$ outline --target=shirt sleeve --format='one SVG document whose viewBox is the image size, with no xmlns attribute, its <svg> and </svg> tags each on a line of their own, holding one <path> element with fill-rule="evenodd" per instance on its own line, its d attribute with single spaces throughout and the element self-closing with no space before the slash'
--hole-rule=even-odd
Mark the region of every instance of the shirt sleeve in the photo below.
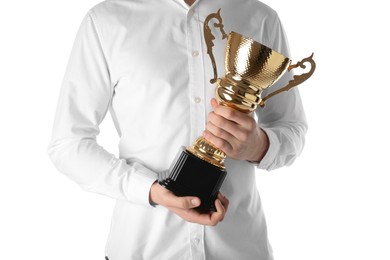
<svg viewBox="0 0 390 260">
<path fill-rule="evenodd" d="M 149 205 L 149 191 L 151 186 L 157 179 L 157 174 L 138 162 L 128 163 L 124 160 L 115 157 L 97 143 L 96 137 L 99 133 L 99 126 L 108 111 L 113 93 L 114 86 L 110 79 L 109 62 L 105 54 L 104 46 L 94 14 L 91 10 L 85 17 L 81 24 L 75 40 L 63 82 L 61 90 L 54 122 L 52 138 L 48 148 L 48 153 L 56 168 L 81 186 L 85 190 L 109 196 L 116 199 L 126 200 L 133 203 Z"/>
<path fill-rule="evenodd" d="M 307 123 L 303 107 L 298 88 L 296 87 L 286 92 L 283 92 L 267 100 L 264 108 L 258 107 L 256 111 L 259 126 L 265 131 L 268 136 L 270 143 L 269 149 L 266 154 L 258 165 L 258 168 L 269 170 L 276 169 L 286 165 L 291 165 L 301 152 L 303 148 L 305 140 L 305 136 L 307 129 Z M 270 47 L 288 57 L 290 57 L 288 42 L 281 23 L 275 12 L 275 18 L 272 24 L 269 37 L 270 41 Z M 279 88 L 284 87 L 293 77 L 293 72 L 286 72 L 281 79 L 262 93 L 263 97 Z"/>
</svg>

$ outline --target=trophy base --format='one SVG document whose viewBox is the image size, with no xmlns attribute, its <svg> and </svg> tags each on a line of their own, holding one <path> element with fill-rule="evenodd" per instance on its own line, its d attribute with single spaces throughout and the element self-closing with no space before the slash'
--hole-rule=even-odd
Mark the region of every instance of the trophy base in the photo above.
<svg viewBox="0 0 390 260">
<path fill-rule="evenodd" d="M 159 180 L 159 184 L 171 191 L 178 196 L 195 196 L 200 198 L 202 204 L 195 209 L 202 213 L 211 212 L 215 212 L 216 210 L 214 203 L 217 197 L 220 188 L 227 174 L 226 170 L 213 165 L 199 158 L 187 151 L 185 147 L 182 148 L 173 162 L 169 170 L 169 176 L 165 179 Z"/>
</svg>

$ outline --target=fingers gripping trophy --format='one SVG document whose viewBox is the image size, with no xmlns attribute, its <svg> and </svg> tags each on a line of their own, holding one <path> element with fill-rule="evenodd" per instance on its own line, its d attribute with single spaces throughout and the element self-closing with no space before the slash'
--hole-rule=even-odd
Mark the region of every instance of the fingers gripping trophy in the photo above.
<svg viewBox="0 0 390 260">
<path fill-rule="evenodd" d="M 235 32 L 225 33 L 219 9 L 216 13 L 208 14 L 204 24 L 204 35 L 207 47 L 207 52 L 210 57 L 214 72 L 214 78 L 209 81 L 216 84 L 216 98 L 219 104 L 230 107 L 245 113 L 249 113 L 255 110 L 257 106 L 264 107 L 266 100 L 282 92 L 287 91 L 305 81 L 315 72 L 316 64 L 312 58 L 313 54 L 297 63 L 292 65 L 290 59 L 262 44 Z M 201 200 L 201 205 L 196 209 L 201 212 L 216 211 L 214 204 L 221 186 L 227 174 L 224 163 L 226 155 L 223 151 L 200 136 L 189 148 L 182 147 L 170 168 L 168 177 L 159 178 L 159 183 L 164 186 L 178 196 L 198 196 Z M 225 76 L 218 79 L 215 60 L 212 49 L 214 37 L 209 26 L 210 20 L 216 20 L 213 26 L 221 31 L 222 39 L 227 39 L 225 51 Z M 305 69 L 307 63 L 310 63 L 310 70 L 306 73 L 296 76 L 285 86 L 269 94 L 265 97 L 261 97 L 263 90 L 270 87 L 281 78 L 284 73 L 298 67 Z"/>
</svg>

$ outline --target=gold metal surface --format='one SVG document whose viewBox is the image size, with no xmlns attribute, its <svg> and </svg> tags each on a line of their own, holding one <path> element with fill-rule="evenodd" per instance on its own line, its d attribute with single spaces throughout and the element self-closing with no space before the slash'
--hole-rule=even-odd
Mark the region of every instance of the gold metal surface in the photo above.
<svg viewBox="0 0 390 260">
<path fill-rule="evenodd" d="M 216 97 L 218 102 L 244 112 L 248 113 L 256 109 L 261 100 L 261 92 L 270 86 L 278 80 L 288 68 L 290 64 L 289 58 L 257 42 L 235 32 L 231 32 L 228 37 L 225 55 L 225 76 L 217 82 Z M 233 87 L 241 86 L 239 92 L 232 91 Z"/>
<path fill-rule="evenodd" d="M 306 73 L 299 75 L 294 75 L 293 79 L 289 81 L 287 85 L 269 94 L 261 100 L 260 105 L 262 107 L 264 107 L 265 103 L 265 101 L 274 96 L 282 92 L 287 91 L 292 88 L 302 83 L 312 76 L 316 68 L 316 64 L 314 60 L 312 58 L 314 54 L 314 52 L 312 55 L 308 57 L 303 59 L 297 63 L 289 66 L 288 71 L 298 67 L 305 69 L 306 67 L 305 63 L 310 63 L 310 69 L 311 70 Z"/>
<path fill-rule="evenodd" d="M 300 84 L 309 78 L 313 74 L 316 67 L 314 60 L 312 59 L 313 54 L 294 65 L 290 65 L 291 60 L 283 55 L 262 44 L 235 32 L 231 32 L 228 36 L 225 32 L 219 9 L 216 13 L 212 13 L 206 17 L 204 25 L 204 33 L 207 49 L 213 68 L 214 76 L 209 82 L 216 83 L 216 98 L 219 104 L 231 107 L 242 112 L 249 113 L 255 110 L 259 104 L 262 108 L 266 100 L 284 91 L 286 91 Z M 200 136 L 187 150 L 198 157 L 220 168 L 224 168 L 224 161 L 226 154 L 221 150 Z M 224 77 L 218 79 L 216 64 L 212 49 L 214 45 L 213 41 L 215 39 L 208 24 L 213 18 L 218 21 L 213 24 L 215 28 L 219 29 L 222 35 L 222 39 L 228 38 L 225 53 L 225 73 Z M 305 62 L 310 63 L 310 71 L 299 76 L 295 76 L 286 86 L 275 91 L 263 98 L 261 98 L 262 91 L 271 86 L 282 77 L 284 73 L 298 67 L 305 68 Z"/>
<path fill-rule="evenodd" d="M 223 164 L 225 157 L 226 159 L 226 154 L 222 151 L 210 143 L 202 137 L 199 137 L 193 144 L 191 147 L 187 148 L 187 150 L 197 157 L 210 163 L 220 168 L 225 168 L 224 164 Z"/>
<path fill-rule="evenodd" d="M 214 28 L 219 28 L 222 35 L 222 39 L 228 38 L 227 37 L 227 35 L 224 30 L 224 26 L 222 23 L 222 18 L 220 14 L 220 9 L 216 12 L 218 13 L 213 13 L 207 16 L 204 23 L 204 35 L 207 48 L 207 52 L 210 57 L 212 63 L 214 75 L 214 78 L 210 80 L 210 83 L 215 83 L 217 80 L 217 70 L 215 60 L 212 49 L 214 45 L 213 41 L 215 38 L 211 32 L 209 25 L 208 25 L 211 19 L 217 19 L 218 23 L 214 23 Z"/>
</svg>

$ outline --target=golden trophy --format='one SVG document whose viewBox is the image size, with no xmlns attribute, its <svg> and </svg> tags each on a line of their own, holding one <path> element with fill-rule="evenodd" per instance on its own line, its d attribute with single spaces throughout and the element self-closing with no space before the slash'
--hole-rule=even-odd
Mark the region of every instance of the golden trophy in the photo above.
<svg viewBox="0 0 390 260">
<path fill-rule="evenodd" d="M 219 8 L 218 13 L 212 13 L 205 19 L 204 28 L 204 34 L 208 53 L 211 60 L 214 72 L 214 78 L 209 81 L 216 84 L 216 98 L 219 104 L 227 106 L 245 113 L 249 113 L 255 110 L 258 105 L 265 106 L 265 101 L 279 93 L 286 91 L 300 84 L 309 78 L 314 72 L 316 66 L 312 55 L 291 66 L 291 60 L 283 55 L 262 44 L 235 32 L 231 32 L 228 36 L 225 32 Z M 201 212 L 215 211 L 214 202 L 227 173 L 224 164 L 226 156 L 224 152 L 200 136 L 190 147 L 182 149 L 172 164 L 167 178 L 159 180 L 159 183 L 179 196 L 198 196 L 202 202 L 198 209 Z M 217 71 L 214 56 L 212 50 L 214 37 L 208 24 L 213 18 L 219 22 L 213 24 L 215 28 L 219 28 L 222 34 L 222 39 L 228 38 L 225 52 L 225 74 L 223 78 L 217 79 Z M 284 73 L 298 67 L 305 69 L 305 63 L 310 63 L 310 71 L 301 75 L 293 77 L 287 85 L 269 94 L 265 97 L 261 97 L 262 91 L 278 81 Z"/>
</svg>

